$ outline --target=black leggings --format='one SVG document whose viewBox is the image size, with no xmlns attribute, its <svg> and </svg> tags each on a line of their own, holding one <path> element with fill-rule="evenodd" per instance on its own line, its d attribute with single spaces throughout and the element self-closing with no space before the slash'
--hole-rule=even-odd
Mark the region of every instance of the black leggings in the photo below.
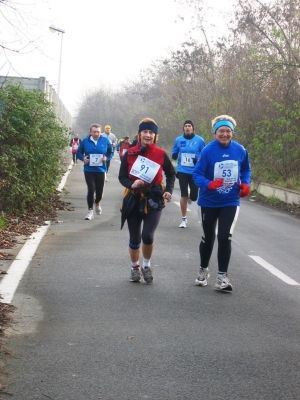
<svg viewBox="0 0 300 400">
<path fill-rule="evenodd" d="M 111 160 L 107 160 L 106 163 L 107 173 L 109 171 L 110 163 Z"/>
<path fill-rule="evenodd" d="M 88 191 L 87 192 L 87 200 L 88 208 L 91 209 L 93 208 L 94 202 L 97 203 L 102 200 L 103 191 L 105 178 L 105 173 L 101 172 L 87 172 L 85 171 L 84 173 Z M 96 196 L 94 201 L 94 194 L 96 191 Z"/>
<path fill-rule="evenodd" d="M 76 163 L 77 159 L 78 159 L 77 154 L 78 153 L 73 153 L 72 151 L 72 157 L 73 163 Z"/>
<path fill-rule="evenodd" d="M 186 174 L 178 171 L 177 175 L 179 180 L 179 184 L 181 192 L 181 197 L 188 197 L 188 188 L 190 188 L 190 198 L 192 201 L 196 201 L 198 197 L 198 188 L 196 184 L 194 182 L 191 174 Z"/>
<path fill-rule="evenodd" d="M 154 241 L 154 234 L 160 220 L 162 210 L 151 212 L 153 213 L 143 215 L 141 216 L 139 212 L 138 206 L 136 205 L 128 217 L 127 221 L 129 232 L 129 247 L 133 249 L 137 249 L 140 247 L 141 239 L 145 245 L 151 245 Z M 142 221 L 143 223 L 143 229 L 142 226 Z"/>
<path fill-rule="evenodd" d="M 216 235 L 216 227 L 218 221 L 217 239 L 218 237 L 218 251 L 217 255 L 218 259 L 218 268 L 219 272 L 227 273 L 231 254 L 231 243 L 232 235 L 239 213 L 239 206 L 229 206 L 227 207 L 215 208 L 201 207 L 202 237 L 199 247 L 200 257 L 200 264 L 202 268 L 208 268 L 210 259 L 212 252 Z"/>
</svg>

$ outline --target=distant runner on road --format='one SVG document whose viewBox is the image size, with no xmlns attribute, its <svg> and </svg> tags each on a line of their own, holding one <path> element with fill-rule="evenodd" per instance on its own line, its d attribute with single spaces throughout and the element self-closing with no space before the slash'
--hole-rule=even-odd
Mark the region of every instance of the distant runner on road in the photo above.
<svg viewBox="0 0 300 400">
<path fill-rule="evenodd" d="M 102 209 L 100 205 L 102 198 L 105 180 L 106 166 L 106 161 L 112 157 L 113 151 L 112 146 L 108 139 L 101 135 L 101 125 L 97 124 L 92 124 L 90 128 L 90 134 L 88 137 L 84 138 L 77 152 L 78 157 L 84 164 L 84 174 L 88 190 L 87 196 L 88 212 L 85 219 L 90 221 L 93 217 L 93 207 L 95 203 L 96 214 L 100 215 L 102 213 Z M 96 192 L 95 198 L 93 197 Z"/>
<path fill-rule="evenodd" d="M 71 149 L 72 155 L 72 157 L 73 165 L 77 164 L 77 151 L 81 143 L 81 139 L 79 137 L 78 133 L 75 133 L 73 140 L 72 138 L 69 145 Z"/>
<path fill-rule="evenodd" d="M 115 157 L 114 156 L 114 151 L 117 145 L 117 143 L 118 141 L 116 136 L 111 131 L 111 126 L 107 125 L 106 125 L 104 129 L 106 130 L 102 133 L 102 136 L 107 137 L 107 138 L 110 142 L 112 146 L 113 152 L 111 158 Z M 107 176 L 109 170 L 110 164 L 111 159 L 107 159 L 106 164 L 107 169 L 106 176 L 105 180 L 108 181 Z"/>
<path fill-rule="evenodd" d="M 182 219 L 179 228 L 187 228 L 187 205 L 192 203 L 192 201 L 196 201 L 198 197 L 198 188 L 193 180 L 192 175 L 196 162 L 205 144 L 204 140 L 200 135 L 195 135 L 193 122 L 190 120 L 186 120 L 183 125 L 183 134 L 175 139 L 174 145 L 171 153 L 172 159 L 177 160 L 177 173 L 176 175 L 179 180 L 179 184 L 181 193 L 180 204 Z"/>
</svg>

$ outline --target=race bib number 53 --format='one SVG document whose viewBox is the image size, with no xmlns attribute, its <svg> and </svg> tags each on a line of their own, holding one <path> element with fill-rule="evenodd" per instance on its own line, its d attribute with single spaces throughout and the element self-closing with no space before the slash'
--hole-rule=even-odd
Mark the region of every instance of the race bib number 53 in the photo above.
<svg viewBox="0 0 300 400">
<path fill-rule="evenodd" d="M 130 174 L 139 178 L 143 180 L 148 183 L 151 183 L 155 177 L 160 167 L 160 165 L 144 157 L 140 156 L 138 156 L 131 169 Z"/>
<path fill-rule="evenodd" d="M 232 184 L 238 181 L 238 162 L 234 160 L 227 160 L 223 162 L 218 162 L 215 164 L 214 171 L 214 179 L 218 179 L 223 178 L 224 180 L 224 184 Z"/>
</svg>

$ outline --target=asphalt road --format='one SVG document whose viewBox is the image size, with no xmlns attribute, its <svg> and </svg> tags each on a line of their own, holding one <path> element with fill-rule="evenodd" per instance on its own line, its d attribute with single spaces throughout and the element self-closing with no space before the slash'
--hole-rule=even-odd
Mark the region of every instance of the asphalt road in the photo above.
<svg viewBox="0 0 300 400">
<path fill-rule="evenodd" d="M 195 202 L 190 206 L 187 229 L 179 229 L 180 218 L 178 182 L 173 195 L 173 200 L 165 209 L 155 237 L 155 249 L 152 261 L 154 280 L 153 285 L 129 283 L 130 264 L 127 247 L 128 243 L 127 225 L 120 231 L 120 207 L 123 190 L 117 179 L 119 162 L 113 158 L 102 204 L 103 214 L 90 221 L 85 221 L 86 209 L 86 188 L 81 164 L 74 167 L 67 180 L 64 199 L 74 205 L 75 211 L 60 211 L 56 223 L 51 224 L 20 284 L 12 302 L 17 308 L 14 327 L 8 344 L 14 355 L 5 366 L 8 371 L 7 390 L 14 400 L 46 399 L 59 400 L 128 400 L 151 399 L 159 400 L 276 399 L 300 399 L 300 295 L 299 242 L 300 220 L 244 199 L 233 238 L 232 256 L 229 274 L 235 290 L 231 293 L 218 292 L 213 288 L 217 274 L 215 245 L 210 267 L 211 275 L 208 286 L 204 288 L 193 286 L 198 273 L 200 230 Z M 276 269 L 275 275 L 249 256 L 258 257 Z M 295 281 L 294 285 L 285 283 L 276 272 L 280 271 Z"/>
</svg>

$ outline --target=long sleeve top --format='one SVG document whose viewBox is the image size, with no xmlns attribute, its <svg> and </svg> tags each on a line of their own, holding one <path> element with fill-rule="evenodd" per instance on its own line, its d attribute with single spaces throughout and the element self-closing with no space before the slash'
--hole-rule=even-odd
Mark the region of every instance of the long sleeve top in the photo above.
<svg viewBox="0 0 300 400">
<path fill-rule="evenodd" d="M 205 145 L 204 139 L 201 136 L 193 134 L 194 135 L 185 135 L 185 134 L 176 138 L 171 152 L 171 155 L 174 160 L 178 159 L 177 164 L 177 172 L 180 172 L 188 174 L 192 174 L 197 160 L 199 157 L 201 152 Z"/>
<path fill-rule="evenodd" d="M 96 144 L 91 138 L 92 137 L 87 137 L 83 139 L 77 151 L 77 156 L 82 162 L 84 157 L 85 156 L 89 156 L 92 154 L 102 155 L 106 156 L 108 160 L 112 158 L 113 152 L 112 145 L 106 137 L 100 136 Z M 106 163 L 102 163 L 102 165 L 98 166 L 91 166 L 88 164 L 84 164 L 84 172 L 107 172 Z"/>
<path fill-rule="evenodd" d="M 158 147 L 154 144 L 149 145 L 145 148 L 142 148 L 139 143 L 135 147 L 129 148 L 123 157 L 122 160 L 119 173 L 119 180 L 122 185 L 127 188 L 130 189 L 133 182 L 138 178 L 135 176 L 130 174 L 131 169 L 134 163 L 138 157 L 140 155 L 147 158 L 152 161 L 159 163 L 160 167 L 154 179 L 151 183 L 152 186 L 159 184 L 163 181 L 163 171 L 167 179 L 166 180 L 165 191 L 171 193 L 173 192 L 174 185 L 175 179 L 175 171 L 171 161 L 165 150 Z"/>
<path fill-rule="evenodd" d="M 242 145 L 232 140 L 228 146 L 222 146 L 217 139 L 205 146 L 195 167 L 193 174 L 193 179 L 195 183 L 200 189 L 198 200 L 198 206 L 217 208 L 227 206 L 236 206 L 240 205 L 240 196 L 239 198 L 240 189 L 237 184 L 244 183 L 250 186 L 251 172 L 251 167 L 247 151 Z M 208 190 L 208 185 L 212 180 L 224 178 L 224 185 L 216 190 Z"/>
</svg>

